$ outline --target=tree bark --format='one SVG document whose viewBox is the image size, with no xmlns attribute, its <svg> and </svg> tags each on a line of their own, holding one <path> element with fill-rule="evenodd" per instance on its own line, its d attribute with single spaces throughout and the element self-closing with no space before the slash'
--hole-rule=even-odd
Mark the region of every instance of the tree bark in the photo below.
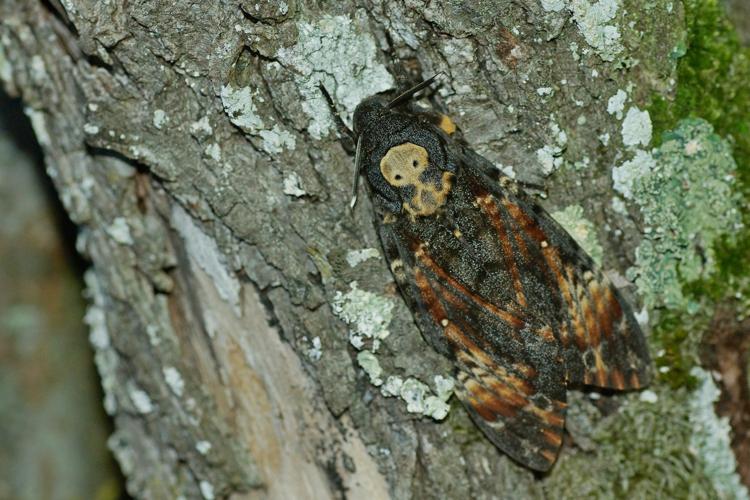
<svg viewBox="0 0 750 500">
<path fill-rule="evenodd" d="M 559 464 L 548 477 L 538 478 L 500 453 L 476 430 L 454 397 L 446 419 L 438 421 L 425 396 L 441 397 L 441 382 L 451 376 L 451 364 L 426 346 L 394 286 L 371 223 L 369 201 L 362 198 L 353 215 L 348 213 L 353 158 L 342 147 L 317 85 L 320 81 L 331 91 L 346 120 L 363 97 L 444 71 L 446 75 L 431 102 L 451 115 L 476 150 L 524 182 L 545 185 L 549 197 L 540 202 L 568 224 L 619 281 L 635 263 L 644 218 L 637 204 L 612 190 L 612 171 L 651 143 L 651 122 L 637 121 L 652 95 L 673 96 L 678 58 L 673 53 L 686 33 L 680 1 L 640 9 L 630 1 L 496 0 L 478 3 L 373 1 L 335 3 L 275 2 L 102 2 L 94 0 L 5 0 L 0 6 L 0 76 L 7 91 L 21 96 L 46 158 L 47 169 L 70 217 L 80 227 L 77 248 L 91 263 L 86 275 L 89 305 L 86 317 L 105 394 L 104 406 L 116 424 L 110 445 L 125 475 L 129 493 L 140 498 L 520 498 L 569 497 L 593 464 L 608 460 L 599 444 L 624 437 L 596 430 L 616 428 L 622 403 L 674 425 L 687 422 L 686 414 L 672 411 L 691 397 L 687 388 L 674 397 L 663 383 L 654 389 L 657 402 L 644 402 L 638 395 L 572 396 L 568 439 Z M 653 317 L 663 304 L 630 288 L 630 296 Z M 653 462 L 628 463 L 630 477 L 651 477 Z M 601 480 L 623 489 L 615 472 L 600 470 Z M 679 443 L 689 470 L 695 469 L 687 443 Z M 676 474 L 669 484 L 689 485 Z"/>
</svg>

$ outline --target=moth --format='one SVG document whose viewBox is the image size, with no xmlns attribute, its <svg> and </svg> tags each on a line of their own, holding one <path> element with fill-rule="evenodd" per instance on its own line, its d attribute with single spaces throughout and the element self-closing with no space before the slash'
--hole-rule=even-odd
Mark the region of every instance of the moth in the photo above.
<svg viewBox="0 0 750 500">
<path fill-rule="evenodd" d="M 588 386 L 618 390 L 640 389 L 650 382 L 650 358 L 645 338 L 627 302 L 570 235 L 530 196 L 462 140 L 450 118 L 415 106 L 412 96 L 430 84 L 435 76 L 393 98 L 388 92 L 367 98 L 354 111 L 353 122 L 356 145 L 354 203 L 359 175 L 365 178 L 374 211 L 374 220 L 391 272 L 427 343 L 455 363 L 456 393 L 475 423 L 495 446 L 520 463 L 536 471 L 547 471 L 556 460 L 563 441 L 567 388 Z M 322 89 L 334 111 L 331 97 Z"/>
</svg>

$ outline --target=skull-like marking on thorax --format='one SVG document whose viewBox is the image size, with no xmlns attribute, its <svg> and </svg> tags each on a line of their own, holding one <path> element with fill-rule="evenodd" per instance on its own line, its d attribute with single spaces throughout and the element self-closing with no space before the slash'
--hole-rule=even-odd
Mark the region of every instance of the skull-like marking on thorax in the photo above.
<svg viewBox="0 0 750 500">
<path fill-rule="evenodd" d="M 440 207 L 444 205 L 452 185 L 453 174 L 449 172 L 443 172 L 439 187 L 432 182 L 422 180 L 422 176 L 429 166 L 429 156 L 427 151 L 424 147 L 411 143 L 405 143 L 389 149 L 380 162 L 380 169 L 383 176 L 390 185 L 397 188 L 412 186 L 414 190 L 414 194 L 411 199 L 403 203 L 404 210 L 413 216 L 426 216 L 433 215 Z"/>
</svg>

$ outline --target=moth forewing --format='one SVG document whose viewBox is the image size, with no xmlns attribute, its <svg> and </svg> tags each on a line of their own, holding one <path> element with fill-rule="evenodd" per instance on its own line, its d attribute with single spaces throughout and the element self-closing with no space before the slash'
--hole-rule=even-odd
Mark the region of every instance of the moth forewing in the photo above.
<svg viewBox="0 0 750 500">
<path fill-rule="evenodd" d="M 522 464 L 543 472 L 554 464 L 562 444 L 567 387 L 585 385 L 621 390 L 641 388 L 648 383 L 650 360 L 644 337 L 626 301 L 567 232 L 517 186 L 501 181 L 491 164 L 458 139 L 455 125 L 448 117 L 415 109 L 407 99 L 430 83 L 423 83 L 393 98 L 374 96 L 360 103 L 354 115 L 358 162 L 375 209 L 374 218 L 391 271 L 427 342 L 454 362 L 457 382 L 456 393 L 477 425 L 497 447 Z"/>
</svg>

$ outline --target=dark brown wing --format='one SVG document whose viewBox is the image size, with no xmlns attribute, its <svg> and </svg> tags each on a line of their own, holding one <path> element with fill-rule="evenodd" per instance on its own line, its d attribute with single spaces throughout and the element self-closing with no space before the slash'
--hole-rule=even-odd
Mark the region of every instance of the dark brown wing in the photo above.
<svg viewBox="0 0 750 500">
<path fill-rule="evenodd" d="M 650 358 L 645 339 L 628 305 L 619 292 L 567 232 L 537 204 L 522 194 L 502 190 L 498 184 L 488 183 L 478 171 L 467 168 L 467 181 L 480 209 L 496 226 L 499 239 L 513 241 L 502 245 L 513 247 L 511 260 L 531 278 L 517 287 L 522 293 L 531 289 L 543 290 L 543 298 L 537 295 L 530 303 L 534 314 L 541 314 L 541 320 L 552 327 L 561 344 L 566 366 L 566 377 L 568 382 L 618 390 L 637 389 L 647 385 L 650 379 Z"/>
<path fill-rule="evenodd" d="M 650 383 L 650 359 L 647 344 L 629 306 L 620 293 L 567 232 L 540 206 L 521 191 L 501 188 L 508 182 L 492 164 L 469 148 L 452 142 L 451 155 L 460 158 L 461 167 L 466 174 L 464 183 L 473 185 L 472 193 L 479 197 L 489 194 L 492 201 L 498 205 L 497 213 L 507 224 L 514 236 L 518 260 L 526 263 L 543 262 L 544 274 L 536 277 L 537 284 L 543 283 L 554 310 L 545 311 L 563 345 L 569 383 L 622 390 L 642 388 Z"/>
<path fill-rule="evenodd" d="M 562 441 L 565 405 L 564 369 L 559 354 L 559 343 L 548 326 L 536 323 L 502 295 L 485 293 L 474 279 L 483 279 L 478 275 L 472 275 L 466 267 L 477 263 L 471 253 L 442 241 L 448 232 L 444 226 L 436 225 L 432 234 L 428 234 L 407 221 L 381 225 L 380 231 L 386 253 L 395 276 L 425 338 L 439 351 L 455 360 L 457 371 L 457 393 L 474 420 L 496 446 L 521 463 L 536 470 L 547 470 L 554 463 Z M 487 268 L 503 266 L 497 260 L 501 255 L 486 255 Z"/>
<path fill-rule="evenodd" d="M 391 217 L 389 223 L 378 222 L 381 237 L 390 265 L 426 339 L 438 350 L 456 361 L 458 383 L 457 394 L 475 421 L 494 444 L 518 461 L 536 470 L 546 470 L 554 463 L 562 440 L 567 385 L 571 383 L 618 389 L 640 388 L 648 382 L 649 356 L 643 335 L 624 300 L 572 238 L 538 205 L 521 194 L 504 191 L 471 161 L 460 167 L 450 197 L 441 216 L 412 219 L 405 216 Z"/>
</svg>

